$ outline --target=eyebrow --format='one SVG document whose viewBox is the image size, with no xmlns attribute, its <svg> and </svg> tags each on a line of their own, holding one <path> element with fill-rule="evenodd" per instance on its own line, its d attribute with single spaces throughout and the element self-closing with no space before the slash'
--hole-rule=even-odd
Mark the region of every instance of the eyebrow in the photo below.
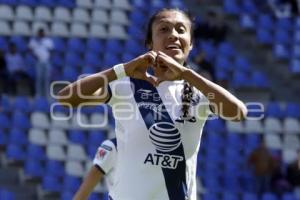
<svg viewBox="0 0 300 200">
<path fill-rule="evenodd" d="M 162 19 L 160 20 L 157 22 L 155 22 L 159 25 L 163 23 L 172 24 L 173 24 L 171 21 Z M 179 24 L 180 26 L 184 26 L 186 29 L 187 27 L 184 22 L 180 21 L 178 23 L 177 21 L 175 25 Z"/>
</svg>

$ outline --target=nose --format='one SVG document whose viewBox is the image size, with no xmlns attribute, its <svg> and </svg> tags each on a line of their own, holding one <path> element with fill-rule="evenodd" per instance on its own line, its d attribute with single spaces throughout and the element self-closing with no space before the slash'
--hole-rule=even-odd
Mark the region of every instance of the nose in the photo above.
<svg viewBox="0 0 300 200">
<path fill-rule="evenodd" d="M 169 38 L 171 40 L 177 40 L 178 38 L 178 33 L 176 29 L 174 27 L 170 33 Z"/>
</svg>

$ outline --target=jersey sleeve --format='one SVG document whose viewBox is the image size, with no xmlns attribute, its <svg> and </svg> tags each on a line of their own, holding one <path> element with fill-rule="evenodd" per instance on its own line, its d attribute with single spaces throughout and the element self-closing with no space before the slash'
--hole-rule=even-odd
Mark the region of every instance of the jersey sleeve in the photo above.
<svg viewBox="0 0 300 200">
<path fill-rule="evenodd" d="M 129 77 L 124 77 L 124 78 L 113 81 L 108 84 L 107 88 L 107 92 L 109 92 L 110 97 L 106 102 L 108 105 L 113 106 L 115 103 L 123 101 L 133 96 L 132 91 L 130 88 L 130 82 Z"/>
<path fill-rule="evenodd" d="M 97 166 L 106 174 L 110 172 L 114 166 L 116 161 L 117 151 L 116 153 L 116 148 L 114 144 L 114 143 L 109 140 L 105 140 L 100 146 L 97 151 L 93 161 L 93 164 Z"/>
</svg>

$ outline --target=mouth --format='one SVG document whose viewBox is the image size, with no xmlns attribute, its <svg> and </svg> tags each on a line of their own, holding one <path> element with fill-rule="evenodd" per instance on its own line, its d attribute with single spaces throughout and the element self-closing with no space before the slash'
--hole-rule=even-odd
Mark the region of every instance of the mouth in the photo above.
<svg viewBox="0 0 300 200">
<path fill-rule="evenodd" d="M 181 52 L 181 46 L 178 44 L 170 44 L 166 46 L 166 50 L 178 50 L 176 51 L 180 50 Z"/>
</svg>

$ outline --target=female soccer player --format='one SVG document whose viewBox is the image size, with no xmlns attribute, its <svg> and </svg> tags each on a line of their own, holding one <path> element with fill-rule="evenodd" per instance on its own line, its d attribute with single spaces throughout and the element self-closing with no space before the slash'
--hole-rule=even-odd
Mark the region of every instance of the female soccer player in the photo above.
<svg viewBox="0 0 300 200">
<path fill-rule="evenodd" d="M 192 37 L 192 23 L 187 14 L 180 10 L 174 9 L 163 9 L 153 15 L 149 22 L 146 38 L 146 43 L 149 51 L 126 63 L 117 65 L 109 69 L 81 79 L 67 86 L 58 93 L 60 102 L 73 106 L 77 106 L 83 103 L 96 101 L 109 104 L 112 108 L 116 124 L 115 130 L 118 143 L 118 160 L 116 164 L 115 183 L 110 193 L 111 199 L 116 200 L 193 200 L 197 199 L 196 188 L 196 168 L 197 158 L 203 126 L 211 110 L 223 118 L 237 121 L 242 120 L 246 117 L 247 111 L 246 106 L 239 100 L 223 88 L 199 75 L 186 66 L 186 61 L 193 46 Z M 150 67 L 154 74 L 147 73 Z"/>
<path fill-rule="evenodd" d="M 102 143 L 98 149 L 93 161 L 93 165 L 87 174 L 87 175 L 84 180 L 79 189 L 76 193 L 73 199 L 74 200 L 84 200 L 88 199 L 89 196 L 95 187 L 102 179 L 105 174 L 107 183 L 108 188 L 108 192 L 113 187 L 114 179 L 114 168 L 117 158 L 117 145 L 115 137 L 114 139 L 106 140 Z"/>
</svg>

